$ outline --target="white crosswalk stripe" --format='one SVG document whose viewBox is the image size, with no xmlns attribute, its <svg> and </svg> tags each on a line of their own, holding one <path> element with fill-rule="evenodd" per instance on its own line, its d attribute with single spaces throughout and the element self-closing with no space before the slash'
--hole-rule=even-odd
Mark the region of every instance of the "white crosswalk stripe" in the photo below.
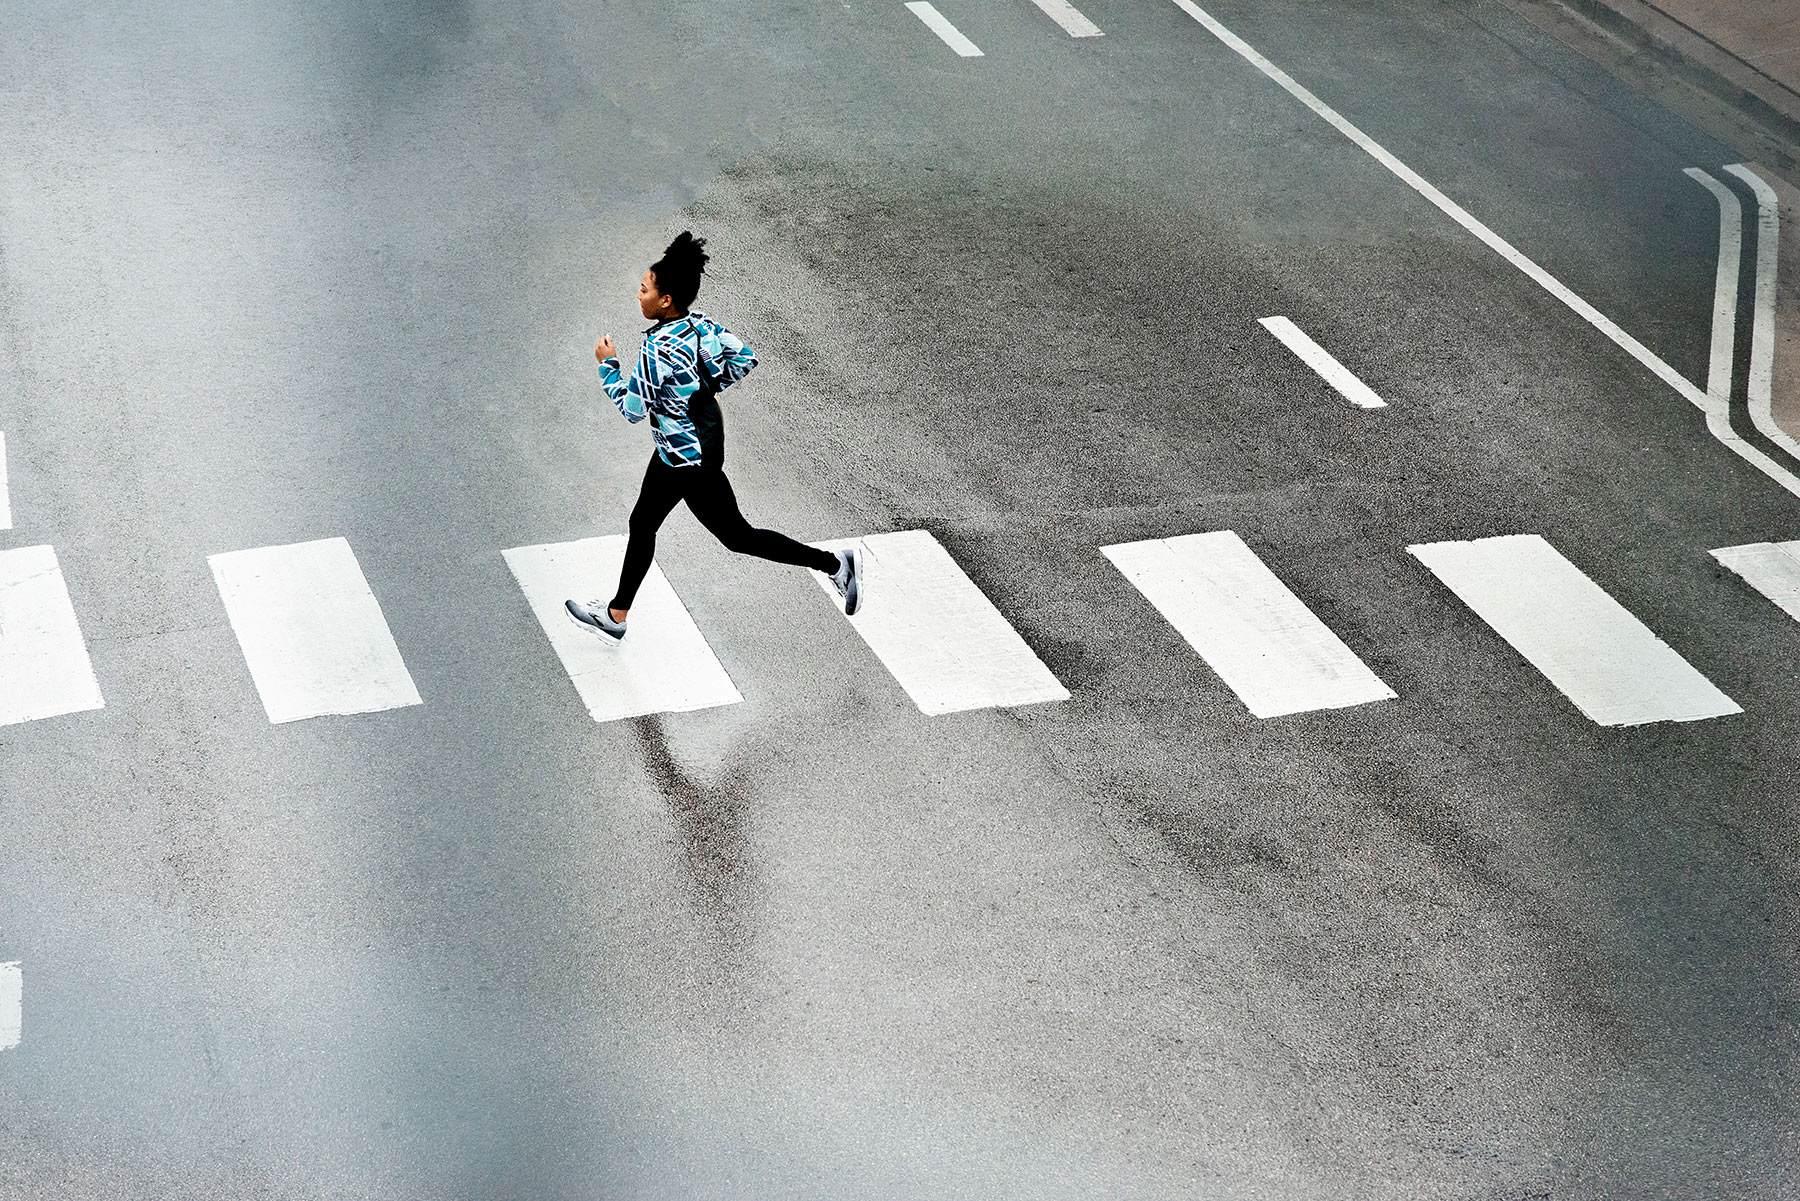
<svg viewBox="0 0 1800 1201">
<path fill-rule="evenodd" d="M 1343 708 L 1393 698 L 1396 694 L 1381 680 L 1277 578 L 1233 531 L 1218 531 L 1102 547 L 1102 551 L 1174 627 L 1258 719 L 1314 710 Z"/>
<path fill-rule="evenodd" d="M 906 4 L 907 8 L 961 57 L 980 57 L 984 54 L 973 42 L 964 35 L 927 0 L 915 0 Z"/>
<path fill-rule="evenodd" d="M 814 545 L 833 551 L 859 545 L 864 549 L 867 596 L 860 612 L 849 621 L 922 712 L 931 715 L 993 707 L 1008 707 L 1068 699 L 1069 693 L 941 545 L 927 531 L 908 531 Z M 836 590 L 825 576 L 814 576 L 836 603 Z"/>
<path fill-rule="evenodd" d="M 1037 7 L 1053 19 L 1072 37 L 1093 37 L 1102 36 L 1102 31 L 1090 20 L 1065 0 L 1033 0 Z"/>
<path fill-rule="evenodd" d="M 605 536 L 570 542 L 513 548 L 502 552 L 527 601 L 596 723 L 657 713 L 687 711 L 737 703 L 743 699 L 659 567 L 653 564 L 630 610 L 627 635 L 622 644 L 612 646 L 575 625 L 564 610 L 565 600 L 609 599 L 616 587 L 626 541 L 623 536 Z"/>
<path fill-rule="evenodd" d="M 0 963 L 0 1052 L 18 1047 L 22 1040 L 22 964 L 18 961 Z"/>
<path fill-rule="evenodd" d="M 1419 545 L 1408 549 L 1466 604 L 1595 722 L 1607 726 L 1698 720 L 1741 712 L 1741 708 L 1539 535 L 1507 536 Z"/>
<path fill-rule="evenodd" d="M 208 559 L 222 600 L 270 722 L 277 724 L 323 715 L 369 713 L 422 703 L 377 602 L 347 541 L 333 538 L 305 543 L 252 549 L 212 555 Z"/>
<path fill-rule="evenodd" d="M 104 703 L 55 551 L 51 546 L 35 546 L 0 552 L 0 726 L 102 708 Z"/>
<path fill-rule="evenodd" d="M 1761 543 L 1717 549 L 1710 552 L 1715 559 L 1738 575 L 1796 620 L 1800 620 L 1800 541 L 1782 543 Z"/>
</svg>

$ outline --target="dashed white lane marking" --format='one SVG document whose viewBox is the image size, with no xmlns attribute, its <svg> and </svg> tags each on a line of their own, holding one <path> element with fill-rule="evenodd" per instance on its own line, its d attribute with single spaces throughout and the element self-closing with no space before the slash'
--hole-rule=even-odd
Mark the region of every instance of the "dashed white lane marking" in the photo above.
<svg viewBox="0 0 1800 1201">
<path fill-rule="evenodd" d="M 1207 29 L 1215 37 L 1331 125 L 1439 209 L 1507 260 L 1702 411 L 1708 411 L 1708 395 L 1649 349 L 1452 200 L 1231 31 L 1190 0 L 1172 0 L 1176 5 Z M 1721 439 L 1728 448 L 1793 495 L 1800 496 L 1800 478 L 1740 438 Z M 1717 425 L 1709 421 L 1710 432 L 1719 433 Z"/>
<path fill-rule="evenodd" d="M 422 704 L 377 602 L 347 541 L 340 537 L 298 544 L 258 548 L 213 555 L 208 559 L 225 608 L 271 724 L 330 714 L 360 714 Z"/>
<path fill-rule="evenodd" d="M 1800 620 L 1800 541 L 1783 543 L 1760 543 L 1716 549 L 1710 552 L 1715 559 L 1738 575 L 1796 620 Z"/>
<path fill-rule="evenodd" d="M 850 623 L 923 713 L 933 715 L 983 708 L 1016 706 L 1069 699 L 1069 693 L 929 531 L 909 531 L 814 544 L 831 552 L 859 545 L 864 549 L 866 600 Z M 814 574 L 834 603 L 841 603 L 830 580 Z"/>
<path fill-rule="evenodd" d="M 1103 32 L 1086 17 L 1065 0 L 1033 0 L 1037 7 L 1053 19 L 1072 37 L 1091 37 L 1102 36 Z"/>
<path fill-rule="evenodd" d="M 48 545 L 0 551 L 0 726 L 70 713 L 102 708 L 104 703 L 54 549 Z"/>
<path fill-rule="evenodd" d="M 22 964 L 18 961 L 0 963 L 0 1052 L 20 1046 L 22 1039 Z"/>
<path fill-rule="evenodd" d="M 984 53 L 963 34 L 930 3 L 923 0 L 914 0 L 905 6 L 961 57 L 981 57 Z"/>
<path fill-rule="evenodd" d="M 1102 551 L 1159 611 L 1259 719 L 1312 710 L 1343 708 L 1391 698 L 1396 694 L 1295 596 L 1233 531 L 1220 531 L 1102 547 Z"/>
<path fill-rule="evenodd" d="M 1741 708 L 1539 535 L 1515 535 L 1411 546 L 1409 551 L 1596 723 L 1609 726 L 1697 720 L 1741 712 Z"/>
<path fill-rule="evenodd" d="M 505 549 L 502 554 L 577 691 L 596 723 L 663 712 L 689 711 L 741 702 L 742 697 L 659 567 L 653 563 L 629 613 L 627 636 L 620 645 L 609 645 L 574 624 L 563 607 L 566 600 L 610 599 L 615 590 L 626 544 L 624 536 L 605 536 L 563 543 Z"/>
<path fill-rule="evenodd" d="M 1386 407 L 1386 402 L 1284 315 L 1260 319 L 1259 323 L 1285 345 L 1346 399 L 1356 406 L 1366 409 Z"/>
<path fill-rule="evenodd" d="M 1748 381 L 1748 407 L 1755 428 L 1790 454 L 1800 457 L 1800 444 L 1779 427 L 1772 414 L 1772 391 L 1779 253 L 1779 199 L 1771 186 L 1742 163 L 1725 167 L 1751 187 L 1758 200 L 1759 216 L 1751 353 Z"/>
<path fill-rule="evenodd" d="M 0 432 L 0 530 L 9 530 L 13 528 L 12 514 L 10 504 L 4 432 Z"/>
</svg>

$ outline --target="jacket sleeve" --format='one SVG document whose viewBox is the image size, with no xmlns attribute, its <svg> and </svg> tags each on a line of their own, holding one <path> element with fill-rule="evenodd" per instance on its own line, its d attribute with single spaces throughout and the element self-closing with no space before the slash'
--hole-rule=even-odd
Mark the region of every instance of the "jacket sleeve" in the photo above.
<svg viewBox="0 0 1800 1201">
<path fill-rule="evenodd" d="M 758 359 L 748 346 L 734 334 L 721 326 L 716 331 L 720 349 L 709 365 L 718 386 L 721 390 L 741 380 L 757 365 Z"/>
<path fill-rule="evenodd" d="M 644 420 L 653 405 L 661 383 L 661 364 L 654 352 L 652 339 L 646 338 L 629 381 L 622 378 L 620 361 L 609 357 L 598 366 L 603 390 L 621 414 L 634 423 Z"/>
</svg>

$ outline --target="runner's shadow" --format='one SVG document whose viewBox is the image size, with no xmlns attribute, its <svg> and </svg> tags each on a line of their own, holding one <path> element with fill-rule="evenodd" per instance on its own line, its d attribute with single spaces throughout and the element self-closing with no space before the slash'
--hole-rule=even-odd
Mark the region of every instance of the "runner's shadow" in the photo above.
<svg viewBox="0 0 1800 1201">
<path fill-rule="evenodd" d="M 753 885 L 752 861 L 745 823 L 746 799 L 742 792 L 743 774 L 729 770 L 723 773 L 722 783 L 710 786 L 689 773 L 671 753 L 660 714 L 631 720 L 645 770 L 668 799 L 680 839 L 680 862 L 686 872 L 694 905 L 710 925 L 721 951 L 733 958 L 742 949 L 747 936 L 745 911 Z"/>
</svg>

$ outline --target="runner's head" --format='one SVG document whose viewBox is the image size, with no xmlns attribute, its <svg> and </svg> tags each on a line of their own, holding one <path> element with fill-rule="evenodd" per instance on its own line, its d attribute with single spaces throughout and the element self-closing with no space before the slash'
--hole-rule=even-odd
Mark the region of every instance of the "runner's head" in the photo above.
<svg viewBox="0 0 1800 1201">
<path fill-rule="evenodd" d="M 683 231 L 666 249 L 664 255 L 645 272 L 638 293 L 641 310 L 646 319 L 659 320 L 682 315 L 686 312 L 697 294 L 708 257 L 704 249 L 706 239 L 694 237 L 691 231 Z"/>
</svg>

